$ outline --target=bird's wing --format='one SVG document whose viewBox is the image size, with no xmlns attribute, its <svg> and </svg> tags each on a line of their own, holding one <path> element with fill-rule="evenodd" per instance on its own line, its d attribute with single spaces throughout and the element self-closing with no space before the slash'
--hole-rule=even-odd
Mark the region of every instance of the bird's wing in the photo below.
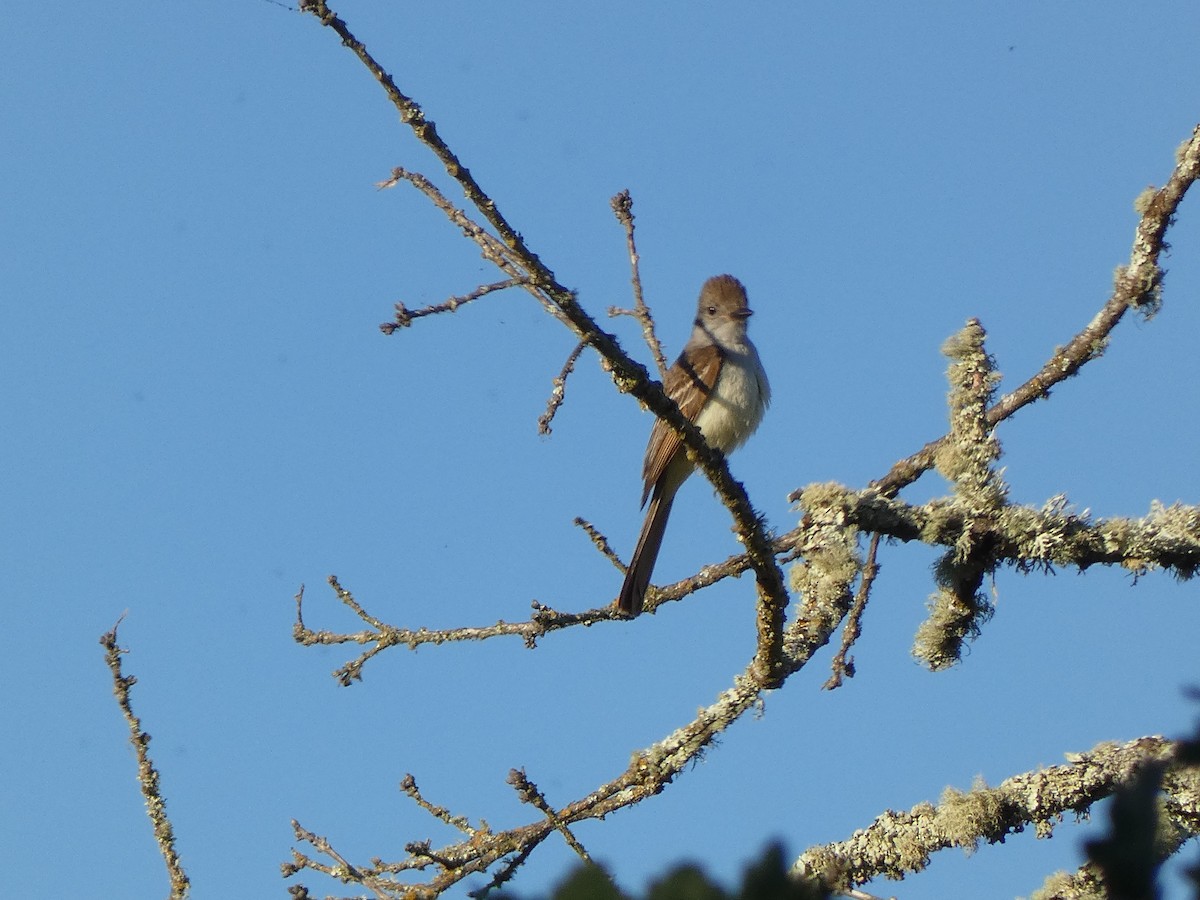
<svg viewBox="0 0 1200 900">
<path fill-rule="evenodd" d="M 684 416 L 690 421 L 694 422 L 712 393 L 720 373 L 724 357 L 717 345 L 707 345 L 690 351 L 678 359 L 667 372 L 664 383 L 664 389 L 667 395 L 676 402 Z M 665 421 L 656 418 L 646 452 L 643 471 L 644 485 L 642 502 L 643 506 L 651 491 L 682 444 L 680 437 Z"/>
</svg>

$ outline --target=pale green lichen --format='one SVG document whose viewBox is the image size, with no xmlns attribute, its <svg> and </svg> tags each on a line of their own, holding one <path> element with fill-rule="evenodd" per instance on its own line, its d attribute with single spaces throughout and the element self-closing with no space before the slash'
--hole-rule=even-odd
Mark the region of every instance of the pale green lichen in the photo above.
<svg viewBox="0 0 1200 900">
<path fill-rule="evenodd" d="M 952 361 L 948 371 L 950 431 L 935 454 L 935 464 L 939 472 L 954 484 L 954 494 L 947 503 L 929 505 L 931 516 L 924 529 L 955 534 L 952 548 L 938 563 L 934 572 L 940 589 L 930 597 L 930 617 L 920 626 L 914 641 L 913 654 L 936 672 L 954 665 L 961 655 L 963 642 L 979 634 L 980 625 L 991 615 L 991 605 L 979 590 L 983 577 L 997 566 L 989 547 L 980 545 L 980 535 L 988 535 L 1005 508 L 1008 491 L 1001 472 L 994 468 L 1002 450 L 986 417 L 1000 379 L 994 360 L 985 350 L 986 331 L 974 318 L 944 343 L 942 350 Z"/>
<path fill-rule="evenodd" d="M 1149 186 L 1136 197 L 1133 204 L 1135 212 L 1140 216 L 1144 216 L 1149 210 L 1154 200 L 1158 193 L 1158 189 L 1153 186 Z"/>
<path fill-rule="evenodd" d="M 1091 872 L 1068 873 L 1062 870 L 1048 877 L 1041 888 L 1030 895 L 1029 900 L 1108 900 L 1108 895 Z"/>
<path fill-rule="evenodd" d="M 950 385 L 948 396 L 951 430 L 936 454 L 935 465 L 940 473 L 955 484 L 956 496 L 974 511 L 997 510 L 1003 503 L 1007 492 L 1002 480 L 991 466 L 1001 455 L 1000 445 L 986 419 L 987 412 L 992 403 L 1000 377 L 995 370 L 995 361 L 985 350 L 986 333 L 978 320 L 971 319 L 961 331 L 947 339 L 941 351 L 952 360 L 947 374 Z"/>
<path fill-rule="evenodd" d="M 849 506 L 855 495 L 842 485 L 831 483 L 811 485 L 802 491 L 799 502 L 804 511 L 802 522 L 803 536 L 797 548 L 801 557 L 789 571 L 790 588 L 802 598 L 800 612 L 784 637 L 784 654 L 790 658 L 800 658 L 822 633 L 833 627 L 849 607 L 852 595 L 852 586 L 863 565 L 858 549 L 858 528 L 848 522 Z"/>
<path fill-rule="evenodd" d="M 949 786 L 942 793 L 939 826 L 953 845 L 963 848 L 968 854 L 974 851 L 985 837 L 1004 833 L 1008 827 L 1005 817 L 1005 806 L 1000 792 L 990 789 L 981 776 L 977 776 L 970 792 L 963 792 Z"/>
</svg>

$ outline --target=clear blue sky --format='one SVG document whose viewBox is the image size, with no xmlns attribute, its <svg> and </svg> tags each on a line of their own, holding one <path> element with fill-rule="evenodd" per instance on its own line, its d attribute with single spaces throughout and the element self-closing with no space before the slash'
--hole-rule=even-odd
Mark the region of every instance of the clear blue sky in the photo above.
<svg viewBox="0 0 1200 900">
<path fill-rule="evenodd" d="M 17 897 L 162 897 L 167 890 L 97 638 L 127 611 L 120 635 L 196 899 L 283 896 L 293 816 L 357 860 L 400 857 L 405 841 L 454 839 L 397 790 L 410 771 L 431 800 L 501 828 L 531 819 L 503 779 L 519 766 L 559 805 L 583 795 L 716 697 L 753 653 L 753 588 L 743 578 L 636 621 L 553 635 L 534 653 L 514 641 L 385 653 L 347 690 L 329 676 L 354 650 L 305 650 L 292 643 L 293 593 L 307 584 L 310 626 L 356 629 L 323 582 L 335 572 L 369 610 L 394 624 L 439 627 L 525 618 L 531 598 L 571 611 L 609 602 L 621 578 L 570 522 L 587 517 L 627 555 L 639 525 L 640 459 L 651 421 L 585 355 L 549 440 L 535 426 L 572 338 L 524 295 L 501 295 L 387 338 L 376 330 L 397 300 L 420 307 L 494 278 L 476 252 L 413 191 L 373 189 L 397 165 L 439 174 L 364 69 L 317 21 L 268 3 L 29 4 L 1 31 L 4 177 L 0 186 L 1 553 L 4 620 L 0 894 Z M 977 315 L 1011 388 L 1091 319 L 1129 252 L 1137 193 L 1170 174 L 1174 149 L 1200 119 L 1200 8 L 1194 3 L 1020 3 L 733 4 L 347 3 L 336 7 L 427 113 L 542 258 L 594 313 L 629 301 L 623 239 L 607 204 L 622 187 L 633 191 L 646 288 L 670 353 L 679 351 L 702 279 L 728 270 L 746 281 L 776 399 L 760 432 L 731 464 L 775 529 L 795 525 L 786 494 L 814 480 L 862 485 L 945 429 L 943 339 Z M 729 879 L 773 836 L 792 850 L 848 836 L 879 813 L 1060 761 L 1101 741 L 1189 730 L 1200 712 L 1181 692 L 1200 681 L 1197 586 L 1110 570 L 996 578 L 996 614 L 959 668 L 934 676 L 909 656 L 931 586 L 929 549 L 887 546 L 851 682 L 827 694 L 828 650 L 658 798 L 577 832 L 628 889 L 686 857 Z M 1197 503 L 1200 198 L 1183 204 L 1159 318 L 1122 323 L 1105 358 L 1000 429 L 1013 501 L 1039 504 L 1059 492 L 1098 515 L 1144 515 L 1153 499 Z M 1003 846 L 939 854 L 926 874 L 873 889 L 908 899 L 1028 895 L 1054 869 L 1075 869 L 1088 829 L 1066 822 L 1049 842 L 1020 834 Z M 734 551 L 726 514 L 698 478 L 680 496 L 655 581 L 674 580 Z M 516 888 L 544 891 L 573 860 L 561 841 L 539 849 Z M 905 495 L 920 501 L 944 489 L 929 477 Z M 635 326 L 611 326 L 645 359 Z"/>
</svg>

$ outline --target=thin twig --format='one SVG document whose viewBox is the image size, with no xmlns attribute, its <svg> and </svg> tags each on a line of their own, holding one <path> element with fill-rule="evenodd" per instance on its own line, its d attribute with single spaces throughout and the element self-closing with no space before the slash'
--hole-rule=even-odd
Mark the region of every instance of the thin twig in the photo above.
<svg viewBox="0 0 1200 900">
<path fill-rule="evenodd" d="M 506 860 L 503 866 L 497 869 L 489 883 L 480 889 L 466 892 L 469 898 L 483 898 L 512 879 L 545 837 L 537 840 L 531 840 L 520 849 L 517 853 Z"/>
<path fill-rule="evenodd" d="M 304 828 L 297 820 L 293 819 L 291 823 L 295 837 L 299 841 L 311 844 L 316 851 L 325 855 L 334 861 L 336 865 L 330 865 L 313 859 L 293 848 L 293 861 L 281 867 L 284 878 L 304 869 L 311 869 L 336 880 L 360 884 L 370 889 L 377 898 L 385 898 L 395 896 L 376 886 L 377 874 L 368 872 L 353 865 L 334 848 L 327 839 Z M 425 900 L 437 897 L 437 893 L 415 894 Z"/>
<path fill-rule="evenodd" d="M 175 846 L 175 838 L 172 824 L 167 813 L 165 800 L 161 792 L 160 774 L 151 761 L 148 751 L 151 737 L 142 730 L 141 722 L 132 711 L 130 689 L 137 681 L 136 676 L 123 676 L 121 657 L 127 651 L 117 645 L 117 631 L 120 619 L 112 630 L 101 637 L 100 642 L 105 650 L 105 659 L 113 678 L 113 691 L 130 731 L 130 740 L 135 750 L 138 766 L 138 779 L 153 828 L 155 839 L 167 869 L 172 900 L 181 900 L 188 895 L 190 884 Z"/>
<path fill-rule="evenodd" d="M 400 784 L 401 790 L 429 814 L 464 833 L 469 837 L 477 834 L 477 829 L 471 826 L 468 819 L 464 816 L 456 816 L 450 813 L 446 808 L 434 805 L 423 797 L 416 783 L 414 776 L 406 773 Z"/>
<path fill-rule="evenodd" d="M 574 524 L 584 530 L 598 550 L 616 567 L 624 573 L 625 567 L 611 547 L 606 537 L 596 529 L 594 525 L 580 517 L 574 518 Z"/>
<path fill-rule="evenodd" d="M 409 327 L 415 319 L 446 312 L 455 312 L 461 306 L 494 292 L 522 285 L 522 281 L 516 277 L 502 281 L 483 285 L 468 293 L 452 297 L 442 303 L 429 305 L 416 310 L 409 310 L 401 301 L 395 304 L 395 321 L 380 324 L 380 330 L 390 335 L 400 328 Z"/>
<path fill-rule="evenodd" d="M 553 631 L 579 624 L 593 624 L 603 621 L 615 621 L 620 619 L 610 606 L 579 613 L 562 613 L 536 601 L 534 615 L 526 622 L 506 622 L 501 620 L 491 626 L 442 629 L 412 629 L 400 628 L 383 623 L 362 608 L 348 591 L 341 586 L 336 576 L 330 576 L 329 582 L 340 600 L 369 626 L 370 630 L 348 633 L 312 630 L 304 623 L 302 613 L 303 590 L 296 597 L 297 617 L 293 627 L 293 640 L 304 646 L 350 644 L 373 645 L 356 659 L 336 670 L 333 675 L 344 687 L 361 678 L 361 671 L 366 662 L 390 646 L 406 646 L 413 650 L 422 645 L 478 640 L 501 636 L 519 636 L 529 648 L 534 648 L 541 637 Z"/>
<path fill-rule="evenodd" d="M 558 375 L 552 382 L 553 388 L 544 413 L 538 419 L 538 432 L 543 435 L 548 435 L 552 432 L 551 423 L 558 410 L 565 398 L 565 390 L 567 377 L 573 372 L 578 359 L 587 345 L 586 341 L 580 341 L 569 355 Z"/>
<path fill-rule="evenodd" d="M 556 810 L 554 810 L 536 784 L 529 780 L 524 770 L 512 769 L 509 774 L 508 783 L 514 787 L 522 801 L 535 806 L 551 821 L 562 834 L 567 843 L 584 862 L 592 862 L 590 855 L 563 821 Z"/>
<path fill-rule="evenodd" d="M 649 309 L 645 303 L 639 265 L 639 255 L 636 248 L 634 218 L 632 211 L 633 202 L 630 192 L 626 189 L 612 198 L 611 205 L 615 215 L 625 231 L 628 254 L 630 259 L 632 288 L 635 304 L 634 310 L 610 308 L 609 316 L 630 315 L 637 319 L 641 325 L 644 339 L 653 356 L 661 378 L 666 378 L 667 366 L 661 344 L 656 334 L 652 317 Z"/>
<path fill-rule="evenodd" d="M 845 677 L 853 677 L 855 673 L 853 658 L 848 658 L 848 652 L 861 635 L 861 622 L 868 600 L 871 587 L 879 569 L 876 559 L 881 536 L 877 531 L 872 536 L 853 605 L 847 615 L 843 628 L 841 644 L 831 664 L 832 674 L 822 687 L 826 690 L 832 690 L 841 686 Z"/>
</svg>

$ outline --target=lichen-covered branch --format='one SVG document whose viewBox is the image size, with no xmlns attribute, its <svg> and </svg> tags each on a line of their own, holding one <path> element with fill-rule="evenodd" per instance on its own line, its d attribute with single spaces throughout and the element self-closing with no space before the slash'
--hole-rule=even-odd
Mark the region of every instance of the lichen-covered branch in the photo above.
<svg viewBox="0 0 1200 900">
<path fill-rule="evenodd" d="M 1083 814 L 1095 803 L 1129 782 L 1149 763 L 1173 763 L 1179 744 L 1157 736 L 1147 736 L 1122 745 L 1102 744 L 1087 752 L 1069 757 L 1069 764 L 1011 777 L 995 788 L 979 785 L 964 793 L 948 788 L 938 804 L 920 803 L 907 812 L 888 811 L 848 840 L 807 849 L 792 867 L 797 877 L 817 879 L 836 889 L 861 884 L 880 876 L 897 879 L 924 869 L 935 852 L 951 847 L 974 849 L 982 842 L 995 843 L 1032 825 L 1040 838 L 1049 836 L 1067 813 Z M 1185 790 L 1174 795 L 1189 811 L 1180 821 L 1188 822 L 1193 835 L 1200 829 L 1200 796 Z"/>
<path fill-rule="evenodd" d="M 563 832 L 576 822 L 600 818 L 659 793 L 729 725 L 756 704 L 762 690 L 749 670 L 691 722 L 652 746 L 635 753 L 627 769 L 611 781 L 550 815 L 545 812 L 529 824 L 495 833 L 483 823 L 470 827 L 463 818 L 425 801 L 420 804 L 442 821 L 450 822 L 469 835 L 460 842 L 434 850 L 427 841 L 408 844 L 408 857 L 391 863 L 376 859 L 366 866 L 353 864 L 339 853 L 328 840 L 293 822 L 297 840 L 310 845 L 327 862 L 294 849 L 292 861 L 282 868 L 286 877 L 308 869 L 372 890 L 378 897 L 433 898 L 470 876 L 486 872 L 492 865 L 527 852 L 555 832 Z M 420 883 L 401 876 L 433 868 L 435 875 Z M 412 796 L 415 784 L 405 789 Z"/>
<path fill-rule="evenodd" d="M 939 561 L 935 569 L 937 590 L 929 599 L 930 614 L 917 633 L 912 653 L 934 671 L 945 669 L 959 661 L 965 641 L 978 635 L 982 623 L 991 615 L 992 607 L 981 590 L 983 580 L 996 566 L 990 552 L 990 523 L 1003 513 L 1008 491 L 993 465 L 1001 456 L 1000 444 L 986 418 L 1000 376 L 995 370 L 995 362 L 985 348 L 985 331 L 977 319 L 970 320 L 963 329 L 944 344 L 943 353 L 952 359 L 948 374 L 949 382 L 950 431 L 935 455 L 935 467 L 955 488 L 947 504 L 961 510 L 964 523 L 952 548 Z"/>
<path fill-rule="evenodd" d="M 1190 138 L 1177 148 L 1175 168 L 1163 188 L 1143 194 L 1135 205 L 1140 218 L 1135 234 L 1128 264 L 1118 269 L 1112 294 L 1092 320 L 1068 344 L 1057 348 L 1038 372 L 988 410 L 988 424 L 994 427 L 1031 403 L 1048 397 L 1053 387 L 1078 373 L 1083 366 L 1102 354 L 1113 330 L 1129 309 L 1139 310 L 1145 315 L 1153 314 L 1160 307 L 1164 274 L 1158 262 L 1166 246 L 1164 238 L 1184 196 L 1200 175 L 1200 125 L 1196 125 Z M 943 437 L 928 444 L 916 453 L 896 463 L 886 475 L 871 484 L 883 494 L 893 496 L 932 467 L 938 448 L 947 438 Z"/>
<path fill-rule="evenodd" d="M 1113 897 L 1157 897 L 1156 884 L 1161 865 L 1200 832 L 1200 758 L 1194 753 L 1195 743 L 1188 741 L 1177 746 L 1169 762 L 1151 760 L 1137 771 L 1132 781 L 1120 785 L 1107 813 L 1111 826 L 1108 836 L 1086 842 L 1088 861 L 1074 873 L 1056 872 L 1032 895 L 1029 900 L 1109 900 Z"/>
<path fill-rule="evenodd" d="M 1055 497 L 1040 509 L 1010 504 L 985 525 L 967 515 L 959 505 L 942 499 L 916 506 L 884 497 L 871 490 L 860 493 L 836 484 L 819 484 L 803 489 L 797 498 L 806 511 L 841 517 L 849 525 L 906 542 L 915 540 L 931 546 L 958 547 L 966 530 L 974 530 L 973 538 L 988 542 L 988 559 L 1026 571 L 1057 566 L 1086 569 L 1093 565 L 1117 565 L 1139 575 L 1157 567 L 1183 579 L 1191 578 L 1200 568 L 1200 506 L 1152 504 L 1149 514 L 1140 518 L 1118 517 L 1092 520 L 1088 515 L 1070 512 L 1063 497 Z"/>
<path fill-rule="evenodd" d="M 112 630 L 101 637 L 100 642 L 105 650 L 105 659 L 113 678 L 113 691 L 130 731 L 130 741 L 134 748 L 138 766 L 138 781 L 146 803 L 147 814 L 152 823 L 155 839 L 167 869 L 171 900 L 182 900 L 188 896 L 190 884 L 175 846 L 174 830 L 166 809 L 166 803 L 161 791 L 160 775 L 149 756 L 148 749 L 151 738 L 142 728 L 140 720 L 134 713 L 131 706 L 130 689 L 137 681 L 136 677 L 123 675 L 121 657 L 126 651 L 117 644 L 117 625 Z"/>
</svg>

